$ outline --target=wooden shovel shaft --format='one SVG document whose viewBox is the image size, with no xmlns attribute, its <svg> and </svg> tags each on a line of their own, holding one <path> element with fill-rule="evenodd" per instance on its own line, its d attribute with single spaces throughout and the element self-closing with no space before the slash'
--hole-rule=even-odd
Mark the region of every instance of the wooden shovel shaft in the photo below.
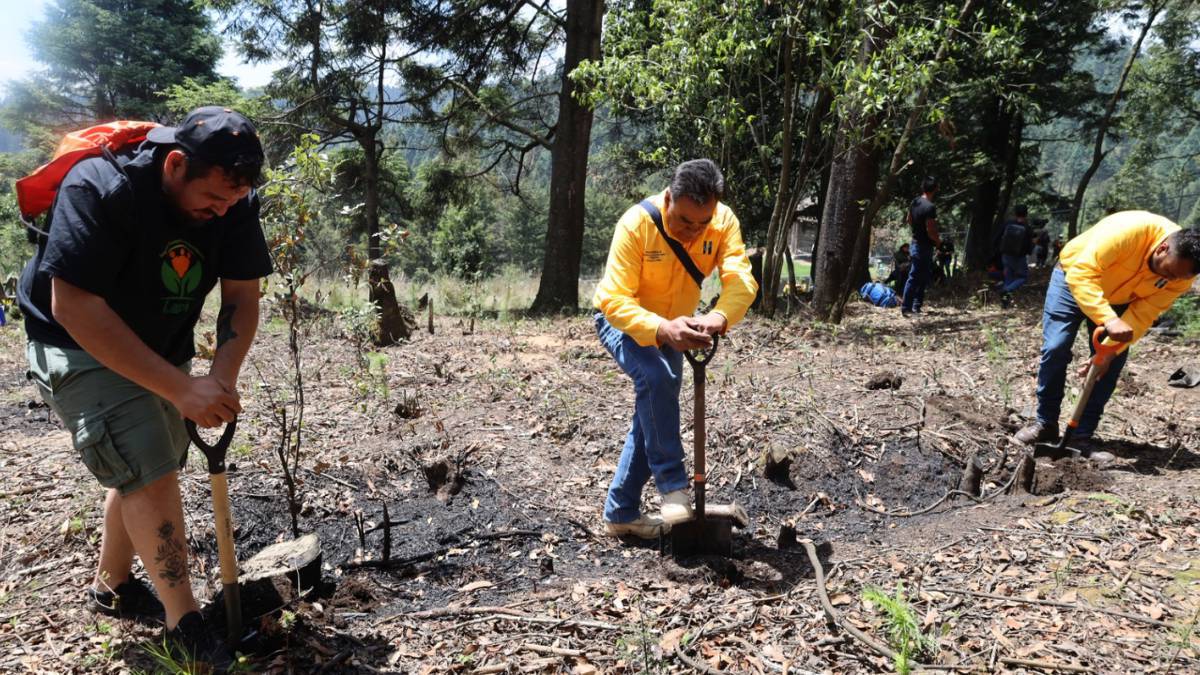
<svg viewBox="0 0 1200 675">
<path fill-rule="evenodd" d="M 1094 353 L 1090 361 L 1084 384 L 1062 437 L 1058 445 L 1059 449 L 1065 449 L 1068 443 L 1081 421 L 1082 417 L 1095 386 L 1100 376 L 1101 364 L 1109 364 L 1119 349 L 1117 345 L 1103 343 L 1107 338 L 1107 333 L 1102 326 L 1098 326 L 1093 332 L 1091 339 Z"/>
<path fill-rule="evenodd" d="M 228 490 L 227 475 L 223 472 L 210 474 L 210 479 L 218 545 L 220 572 L 226 609 L 228 636 L 232 646 L 240 641 L 242 632 L 241 619 L 240 589 L 238 583 L 238 569 L 233 532 L 233 527 Z"/>
</svg>

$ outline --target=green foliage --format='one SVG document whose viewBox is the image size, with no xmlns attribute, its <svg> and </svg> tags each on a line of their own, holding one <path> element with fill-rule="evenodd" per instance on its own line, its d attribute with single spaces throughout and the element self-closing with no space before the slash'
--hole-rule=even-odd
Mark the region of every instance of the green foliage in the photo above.
<svg viewBox="0 0 1200 675">
<path fill-rule="evenodd" d="M 260 191 L 263 203 L 261 221 L 269 242 L 276 273 L 289 287 L 300 288 L 313 268 L 313 263 L 305 255 L 308 229 L 321 221 L 322 211 L 332 192 L 334 172 L 330 159 L 320 151 L 319 138 L 316 134 L 304 134 L 282 169 L 266 171 L 266 182 Z"/>
<path fill-rule="evenodd" d="M 1175 327 L 1186 339 L 1193 339 L 1200 338 L 1200 295 L 1189 293 L 1179 297 L 1167 311 L 1162 316 L 1163 322 L 1173 322 Z"/>
<path fill-rule="evenodd" d="M 20 223 L 15 192 L 9 192 L 0 196 L 0 284 L 12 276 L 19 275 L 20 271 L 34 252 L 34 246 L 27 240 L 25 227 Z"/>
<path fill-rule="evenodd" d="M 207 105 L 218 105 L 235 109 L 252 120 L 258 120 L 264 117 L 271 109 L 269 101 L 262 97 L 249 96 L 238 88 L 231 80 L 224 78 L 214 80 L 186 77 L 180 82 L 171 84 L 159 93 L 165 98 L 165 107 L 168 112 L 180 119 L 193 109 Z"/>
<path fill-rule="evenodd" d="M 85 126 L 104 119 L 162 119 L 167 111 L 158 93 L 191 77 L 203 82 L 216 80 L 215 67 L 221 55 L 221 46 L 207 15 L 194 3 L 184 0 L 57 0 L 47 8 L 43 19 L 35 24 L 27 37 L 35 58 L 46 68 L 28 79 L 11 83 L 3 116 L 5 126 L 26 136 L 33 143 L 57 136 L 62 127 Z"/>
<path fill-rule="evenodd" d="M 863 599 L 877 606 L 884 614 L 889 644 L 896 653 L 895 665 L 896 671 L 902 675 L 906 675 L 911 672 L 913 659 L 932 651 L 936 645 L 935 641 L 921 631 L 919 622 L 912 607 L 904 596 L 903 587 L 899 585 L 894 596 L 889 595 L 881 589 L 874 587 L 867 587 L 863 592 Z"/>
<path fill-rule="evenodd" d="M 433 238 L 433 261 L 437 268 L 465 279 L 478 279 L 488 275 L 495 269 L 495 259 L 489 246 L 489 233 L 492 229 L 491 210 L 480 195 L 464 204 L 448 206 L 438 221 Z"/>
</svg>

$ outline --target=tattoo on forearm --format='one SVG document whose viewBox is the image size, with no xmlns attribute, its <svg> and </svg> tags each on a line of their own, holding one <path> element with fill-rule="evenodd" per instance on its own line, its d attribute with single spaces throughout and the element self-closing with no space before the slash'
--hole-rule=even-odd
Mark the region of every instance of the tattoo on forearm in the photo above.
<svg viewBox="0 0 1200 675">
<path fill-rule="evenodd" d="M 221 307 L 218 315 L 217 324 L 217 346 L 218 350 L 225 343 L 238 337 L 237 333 L 233 330 L 232 323 L 233 316 L 237 308 L 237 304 L 228 304 Z"/>
<path fill-rule="evenodd" d="M 159 576 L 172 588 L 177 584 L 186 582 L 187 576 L 186 548 L 183 542 L 175 536 L 175 526 L 169 521 L 164 521 L 157 531 L 157 535 L 160 540 L 155 559 L 160 566 Z"/>
</svg>

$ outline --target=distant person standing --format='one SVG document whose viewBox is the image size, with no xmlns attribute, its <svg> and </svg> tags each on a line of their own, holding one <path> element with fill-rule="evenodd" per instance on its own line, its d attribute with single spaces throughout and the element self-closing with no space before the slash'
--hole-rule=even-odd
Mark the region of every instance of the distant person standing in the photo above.
<svg viewBox="0 0 1200 675">
<path fill-rule="evenodd" d="M 1028 262 L 1027 257 L 1033 248 L 1033 235 L 1027 220 L 1028 211 L 1025 205 L 1017 205 L 1014 210 L 1014 218 L 1006 223 L 1001 233 L 998 247 L 1000 252 L 1003 267 L 1004 279 L 1000 285 L 1002 306 L 1007 307 L 1011 302 L 1011 294 L 1026 282 L 1028 275 Z"/>
<path fill-rule="evenodd" d="M 1056 261 L 1059 259 L 1062 250 L 1064 246 L 1064 243 L 1061 235 L 1057 235 L 1053 244 L 1053 260 Z"/>
<path fill-rule="evenodd" d="M 1050 240 L 1048 232 L 1043 228 L 1046 221 L 1042 220 L 1042 228 L 1038 230 L 1035 239 L 1034 254 L 1035 264 L 1039 269 L 1045 266 L 1049 254 Z"/>
<path fill-rule="evenodd" d="M 908 317 L 920 314 L 934 259 L 934 249 L 941 243 L 936 220 L 936 209 L 933 200 L 938 188 L 936 180 L 932 177 L 926 177 L 922 183 L 922 194 L 911 201 L 906 220 L 911 228 L 913 238 L 910 249 L 911 265 L 908 279 L 903 292 L 902 316 Z"/>
</svg>

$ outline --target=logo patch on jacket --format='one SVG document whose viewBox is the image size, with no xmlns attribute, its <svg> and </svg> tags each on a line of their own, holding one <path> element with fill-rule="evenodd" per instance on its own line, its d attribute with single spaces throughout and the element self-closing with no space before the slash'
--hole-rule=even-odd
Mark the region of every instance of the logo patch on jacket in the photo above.
<svg viewBox="0 0 1200 675">
<path fill-rule="evenodd" d="M 702 251 L 703 255 L 709 255 L 713 253 L 713 244 L 711 240 L 705 240 L 703 244 Z"/>
<path fill-rule="evenodd" d="M 664 256 L 664 251 L 658 250 L 650 250 L 645 252 L 645 257 L 648 262 L 658 262 L 662 260 Z"/>
</svg>

